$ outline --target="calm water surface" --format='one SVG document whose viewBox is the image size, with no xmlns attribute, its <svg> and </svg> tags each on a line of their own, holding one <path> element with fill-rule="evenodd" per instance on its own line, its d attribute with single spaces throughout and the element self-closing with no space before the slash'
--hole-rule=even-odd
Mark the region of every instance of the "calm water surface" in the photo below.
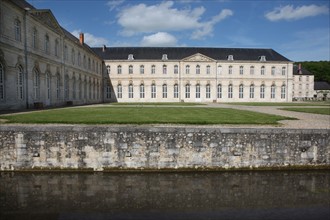
<svg viewBox="0 0 330 220">
<path fill-rule="evenodd" d="M 148 220 L 177 219 L 264 219 L 330 219 L 330 171 L 290 172 L 277 172 L 247 172 L 185 173 L 68 173 L 0 173 L 0 220 L 21 219 L 32 220 L 41 219 L 46 220 L 57 219 L 61 220 L 82 219 L 144 219 Z"/>
</svg>

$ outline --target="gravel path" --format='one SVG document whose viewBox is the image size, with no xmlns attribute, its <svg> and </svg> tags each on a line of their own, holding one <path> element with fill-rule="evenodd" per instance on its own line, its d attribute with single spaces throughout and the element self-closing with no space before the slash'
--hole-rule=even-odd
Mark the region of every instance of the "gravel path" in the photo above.
<svg viewBox="0 0 330 220">
<path fill-rule="evenodd" d="M 219 104 L 212 103 L 207 105 L 210 107 L 228 108 L 253 111 L 257 112 L 277 115 L 295 118 L 299 120 L 286 120 L 280 121 L 281 125 L 279 126 L 282 128 L 307 129 L 330 129 L 330 116 L 326 115 L 306 113 L 297 112 L 281 110 L 278 108 L 290 108 L 290 106 L 245 106 L 241 105 Z M 303 108 L 323 108 L 318 106 L 309 106 L 307 107 L 300 107 Z M 295 108 L 299 108 L 299 106 L 291 106 Z M 277 126 L 266 126 L 269 127 L 279 127 Z M 330 108 L 329 106 L 325 106 L 324 108 Z M 261 127 L 259 126 L 250 126 L 253 127 Z"/>
</svg>

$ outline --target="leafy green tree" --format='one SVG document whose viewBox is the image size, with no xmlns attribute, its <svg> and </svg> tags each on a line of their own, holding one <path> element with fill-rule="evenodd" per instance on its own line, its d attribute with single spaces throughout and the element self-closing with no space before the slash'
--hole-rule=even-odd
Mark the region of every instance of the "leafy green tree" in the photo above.
<svg viewBox="0 0 330 220">
<path fill-rule="evenodd" d="M 306 69 L 312 73 L 314 74 L 314 80 L 317 81 L 328 81 L 326 82 L 330 83 L 330 61 L 304 61 L 306 62 L 297 62 L 294 64 L 299 65 L 297 64 L 301 63 L 302 67 L 302 68 Z"/>
</svg>

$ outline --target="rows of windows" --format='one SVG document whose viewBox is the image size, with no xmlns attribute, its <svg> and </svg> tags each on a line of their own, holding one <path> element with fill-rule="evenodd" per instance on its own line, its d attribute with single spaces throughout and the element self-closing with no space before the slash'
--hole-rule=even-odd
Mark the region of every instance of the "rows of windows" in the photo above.
<svg viewBox="0 0 330 220">
<path fill-rule="evenodd" d="M 195 74 L 198 74 L 197 75 L 201 74 L 201 66 L 197 64 L 195 68 Z M 162 73 L 164 74 L 168 74 L 168 68 L 166 64 L 162 65 Z M 141 74 L 145 74 L 145 66 L 140 64 L 139 69 L 139 73 Z M 178 65 L 174 65 L 173 67 L 173 71 L 174 75 L 179 73 L 179 69 Z M 244 76 L 245 70 L 244 66 L 239 66 L 239 74 Z M 255 67 L 250 65 L 249 70 L 250 75 L 254 75 L 255 73 Z M 128 74 L 133 74 L 134 70 L 133 65 L 129 65 L 128 68 Z M 185 68 L 185 74 L 190 74 L 191 70 L 190 65 L 186 65 Z M 234 67 L 229 65 L 228 70 L 228 74 L 231 75 L 234 73 Z M 260 75 L 265 75 L 266 73 L 266 68 L 267 67 L 263 66 L 260 69 Z M 122 74 L 123 72 L 122 68 L 123 69 L 121 65 L 117 65 L 117 74 Z M 156 67 L 155 65 L 151 65 L 150 72 L 152 74 L 156 74 Z M 281 75 L 284 76 L 288 73 L 287 72 L 286 67 L 282 67 L 281 70 Z M 207 64 L 206 69 L 206 74 L 211 74 L 211 66 Z M 272 67 L 271 68 L 271 75 L 276 75 L 276 67 L 274 66 Z M 219 64 L 218 69 L 218 75 L 224 74 L 223 73 L 222 68 Z M 110 65 L 107 65 L 107 70 L 108 74 L 111 74 L 111 69 Z"/>
<path fill-rule="evenodd" d="M 187 99 L 191 98 L 191 85 L 187 83 L 184 87 L 184 92 L 185 90 L 184 97 Z M 223 88 L 222 84 L 217 84 L 217 98 L 219 99 L 224 98 L 223 93 Z M 150 98 L 157 98 L 157 89 L 156 84 L 151 84 L 151 91 Z M 239 99 L 243 99 L 245 94 L 244 92 L 245 88 L 244 84 L 240 84 L 238 89 Z M 259 95 L 260 99 L 264 99 L 265 97 L 266 85 L 262 84 L 259 89 Z M 251 84 L 249 87 L 249 98 L 254 100 L 255 96 L 255 85 Z M 209 83 L 205 87 L 205 98 L 210 100 L 211 96 L 211 87 Z M 163 83 L 162 88 L 162 98 L 168 98 L 168 85 Z M 134 98 L 134 88 L 133 84 L 128 84 L 128 98 Z M 197 99 L 201 98 L 201 85 L 197 84 L 195 87 L 195 98 Z M 117 98 L 119 99 L 123 98 L 123 86 L 120 84 L 118 84 L 117 89 Z M 145 98 L 145 85 L 140 83 L 139 90 L 139 98 Z M 275 100 L 276 96 L 276 86 L 271 84 L 270 89 L 270 98 Z M 233 85 L 229 83 L 227 91 L 228 92 L 227 96 L 229 99 L 233 98 Z M 173 85 L 173 97 L 178 99 L 179 95 L 178 84 Z M 286 85 L 283 84 L 280 88 L 281 90 L 281 99 L 286 99 Z M 106 96 L 111 98 L 111 95 Z"/>
<path fill-rule="evenodd" d="M 97 71 L 95 72 L 100 73 L 102 69 L 101 65 L 103 65 L 97 61 L 93 60 L 92 61 L 90 57 L 86 58 L 86 55 L 83 55 L 83 59 L 80 51 L 76 56 L 76 52 L 74 48 L 72 48 L 71 51 L 71 62 L 73 66 L 77 63 L 78 66 L 83 67 L 92 71 Z M 14 32 L 15 40 L 18 41 L 22 41 L 22 27 L 21 23 L 19 19 L 15 19 L 14 24 Z M 39 37 L 38 30 L 35 28 L 33 28 L 32 33 L 32 39 L 31 44 L 32 48 L 37 49 L 39 49 L 38 41 Z M 51 47 L 50 38 L 48 34 L 45 34 L 43 40 L 44 44 L 43 49 L 46 54 L 50 54 L 51 52 Z M 55 39 L 54 44 L 54 54 L 56 57 L 60 57 L 60 44 L 58 39 Z M 65 61 L 69 61 L 69 55 L 68 46 L 64 44 L 64 59 Z"/>
</svg>

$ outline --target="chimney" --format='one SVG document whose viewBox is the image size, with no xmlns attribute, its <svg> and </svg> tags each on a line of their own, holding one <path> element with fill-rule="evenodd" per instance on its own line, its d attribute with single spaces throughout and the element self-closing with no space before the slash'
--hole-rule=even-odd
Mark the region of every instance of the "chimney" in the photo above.
<svg viewBox="0 0 330 220">
<path fill-rule="evenodd" d="M 301 74 L 302 74 L 301 62 L 300 64 L 299 62 L 298 67 L 298 73 Z"/>
<path fill-rule="evenodd" d="M 81 45 L 85 44 L 84 43 L 84 33 L 80 33 L 79 40 Z"/>
<path fill-rule="evenodd" d="M 106 45 L 103 45 L 102 52 L 105 52 L 107 48 L 106 49 Z"/>
</svg>

